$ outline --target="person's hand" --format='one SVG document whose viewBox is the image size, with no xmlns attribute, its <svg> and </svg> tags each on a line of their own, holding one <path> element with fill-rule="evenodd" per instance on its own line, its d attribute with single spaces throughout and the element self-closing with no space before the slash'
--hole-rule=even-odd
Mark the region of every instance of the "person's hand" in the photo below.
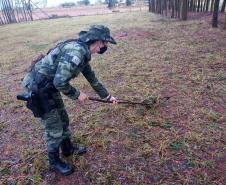
<svg viewBox="0 0 226 185">
<path fill-rule="evenodd" d="M 113 104 L 117 104 L 118 102 L 118 101 L 115 97 L 111 96 L 110 100 L 108 100 L 113 102 Z"/>
<path fill-rule="evenodd" d="M 82 102 L 86 100 L 88 100 L 88 96 L 84 93 L 80 91 L 80 94 L 78 98 L 79 101 Z"/>
</svg>

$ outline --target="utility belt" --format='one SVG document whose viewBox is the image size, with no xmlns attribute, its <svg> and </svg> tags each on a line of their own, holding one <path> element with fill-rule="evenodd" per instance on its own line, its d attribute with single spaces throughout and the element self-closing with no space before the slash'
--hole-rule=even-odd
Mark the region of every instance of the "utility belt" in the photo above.
<svg viewBox="0 0 226 185">
<path fill-rule="evenodd" d="M 31 91 L 20 94 L 17 95 L 17 99 L 20 100 L 25 101 L 26 103 L 26 107 L 30 110 L 31 110 L 35 117 L 39 118 L 43 116 L 46 113 L 50 112 L 51 110 L 56 108 L 55 101 L 51 101 L 52 97 L 52 95 L 58 91 L 54 86 L 52 82 L 42 75 L 40 77 L 40 73 L 39 75 L 35 74 L 35 72 L 32 72 L 33 83 L 34 87 L 30 89 L 32 90 Z"/>
</svg>

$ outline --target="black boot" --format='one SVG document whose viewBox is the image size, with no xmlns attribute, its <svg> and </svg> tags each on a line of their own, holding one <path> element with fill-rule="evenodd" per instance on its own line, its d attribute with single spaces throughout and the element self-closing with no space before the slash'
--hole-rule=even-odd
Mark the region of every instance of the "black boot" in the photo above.
<svg viewBox="0 0 226 185">
<path fill-rule="evenodd" d="M 62 154 L 66 157 L 67 157 L 73 154 L 81 155 L 87 152 L 87 151 L 85 146 L 81 146 L 77 145 L 78 146 L 73 146 L 69 138 L 65 139 L 64 139 L 61 144 L 61 146 Z"/>
<path fill-rule="evenodd" d="M 49 169 L 56 172 L 60 173 L 62 175 L 66 175 L 64 176 L 72 174 L 74 171 L 74 167 L 72 165 L 64 163 L 59 157 L 59 148 L 58 151 L 53 152 L 49 152 L 48 154 L 49 162 Z"/>
</svg>

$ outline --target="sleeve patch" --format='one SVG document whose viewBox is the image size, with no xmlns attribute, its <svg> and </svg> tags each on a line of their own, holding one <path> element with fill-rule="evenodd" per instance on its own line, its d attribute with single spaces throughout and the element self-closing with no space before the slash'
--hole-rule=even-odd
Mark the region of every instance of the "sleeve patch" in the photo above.
<svg viewBox="0 0 226 185">
<path fill-rule="evenodd" d="M 74 64 L 78 66 L 80 64 L 81 60 L 78 58 L 80 57 L 74 56 L 73 57 L 71 60 Z"/>
</svg>

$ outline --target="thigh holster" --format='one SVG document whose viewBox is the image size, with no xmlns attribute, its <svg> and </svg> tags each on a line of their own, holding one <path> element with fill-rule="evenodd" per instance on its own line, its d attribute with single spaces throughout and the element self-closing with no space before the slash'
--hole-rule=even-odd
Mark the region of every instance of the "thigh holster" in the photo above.
<svg viewBox="0 0 226 185">
<path fill-rule="evenodd" d="M 22 100 L 26 102 L 26 107 L 30 110 L 31 110 L 35 117 L 41 117 L 46 113 L 50 112 L 52 109 L 56 108 L 56 106 L 54 102 L 50 103 L 51 95 L 51 93 L 40 90 L 39 93 L 30 92 L 21 94 L 18 94 L 17 97 L 18 100 Z"/>
</svg>

